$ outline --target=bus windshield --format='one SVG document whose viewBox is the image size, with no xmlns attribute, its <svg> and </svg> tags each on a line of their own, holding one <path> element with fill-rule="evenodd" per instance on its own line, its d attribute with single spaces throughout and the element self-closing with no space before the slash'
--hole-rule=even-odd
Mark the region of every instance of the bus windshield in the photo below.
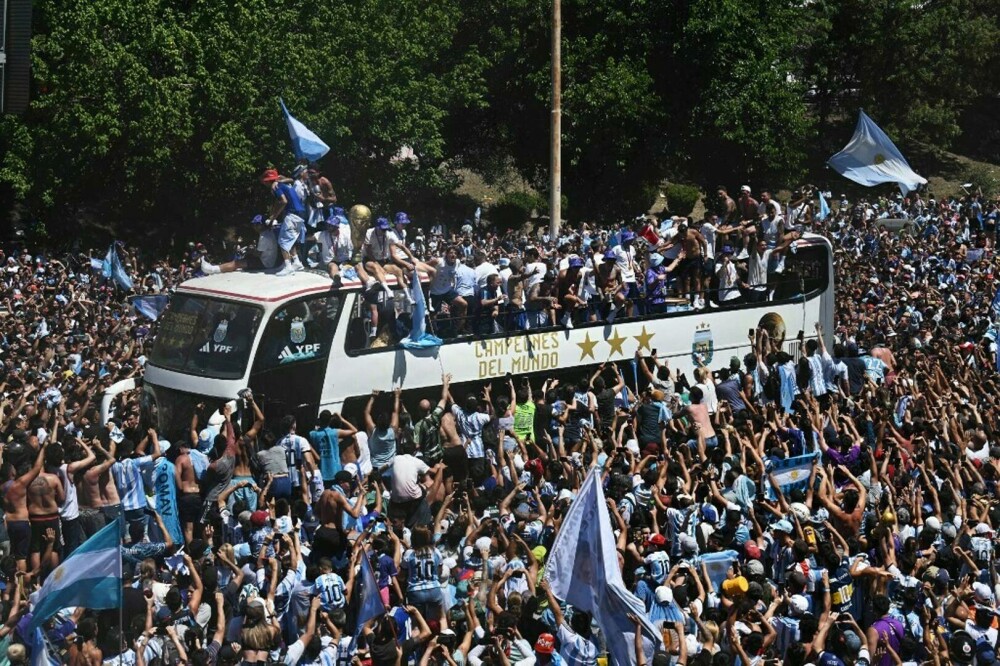
<svg viewBox="0 0 1000 666">
<path fill-rule="evenodd" d="M 164 313 L 150 358 L 150 363 L 163 368 L 200 376 L 223 379 L 243 378 L 247 369 L 249 357 L 263 313 L 260 307 L 176 293 L 172 296 L 169 309 Z"/>
</svg>

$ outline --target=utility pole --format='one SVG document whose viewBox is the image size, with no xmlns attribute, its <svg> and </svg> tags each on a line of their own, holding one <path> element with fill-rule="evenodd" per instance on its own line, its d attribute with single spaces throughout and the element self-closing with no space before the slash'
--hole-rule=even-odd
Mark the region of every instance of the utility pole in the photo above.
<svg viewBox="0 0 1000 666">
<path fill-rule="evenodd" d="M 550 165 L 550 224 L 549 233 L 551 241 L 556 242 L 559 232 L 561 220 L 561 0 L 553 0 L 552 19 L 551 68 L 552 87 Z"/>
</svg>

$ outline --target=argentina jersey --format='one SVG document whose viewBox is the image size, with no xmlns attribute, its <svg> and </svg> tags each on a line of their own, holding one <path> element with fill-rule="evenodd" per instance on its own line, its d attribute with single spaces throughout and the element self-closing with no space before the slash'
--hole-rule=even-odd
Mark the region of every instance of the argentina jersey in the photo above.
<svg viewBox="0 0 1000 666">
<path fill-rule="evenodd" d="M 320 599 L 322 609 L 328 612 L 337 609 L 345 608 L 346 602 L 346 598 L 345 594 L 346 588 L 344 581 L 337 573 L 326 573 L 317 577 L 314 584 L 314 590 L 317 592 Z"/>
<path fill-rule="evenodd" d="M 440 582 L 438 576 L 441 566 L 441 558 L 439 553 L 432 549 L 424 549 L 419 552 L 411 551 L 406 554 L 404 562 L 407 571 L 408 591 L 414 591 L 428 590 L 440 588 Z"/>
</svg>

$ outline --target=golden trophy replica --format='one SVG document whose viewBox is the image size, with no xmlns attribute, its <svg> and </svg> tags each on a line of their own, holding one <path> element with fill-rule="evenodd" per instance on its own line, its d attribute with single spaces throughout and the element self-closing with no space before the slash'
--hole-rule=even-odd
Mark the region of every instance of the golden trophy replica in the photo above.
<svg viewBox="0 0 1000 666">
<path fill-rule="evenodd" d="M 371 210 L 367 206 L 360 204 L 352 206 L 348 214 L 351 230 L 351 236 L 352 242 L 355 252 L 360 253 L 365 237 L 367 230 L 370 226 L 372 214 Z"/>
</svg>

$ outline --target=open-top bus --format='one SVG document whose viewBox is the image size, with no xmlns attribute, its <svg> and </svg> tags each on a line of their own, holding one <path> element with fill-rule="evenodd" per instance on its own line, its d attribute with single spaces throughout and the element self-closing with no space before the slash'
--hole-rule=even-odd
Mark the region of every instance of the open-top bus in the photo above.
<svg viewBox="0 0 1000 666">
<path fill-rule="evenodd" d="M 462 383 L 514 375 L 552 376 L 609 361 L 630 360 L 638 349 L 647 355 L 653 350 L 680 372 L 691 373 L 698 353 L 708 365 L 752 351 L 747 329 L 762 327 L 791 354 L 797 353 L 796 330 L 815 337 L 814 322 L 822 323 L 824 331 L 831 331 L 834 305 L 832 251 L 824 237 L 806 234 L 786 256 L 784 272 L 770 283 L 770 301 L 695 311 L 680 307 L 666 313 L 578 325 L 569 330 L 557 327 L 450 338 L 437 348 L 411 351 L 392 339 L 372 343 L 368 331 L 369 312 L 360 283 L 347 281 L 336 291 L 325 274 L 307 271 L 285 276 L 245 272 L 221 274 L 187 280 L 173 294 L 145 368 L 142 402 L 146 419 L 166 435 L 185 429 L 198 402 L 214 403 L 235 398 L 239 390 L 249 386 L 267 412 L 295 414 L 301 422 L 310 424 L 321 409 L 338 411 L 379 389 L 388 390 L 397 385 L 407 391 L 436 390 L 443 371 L 451 373 L 459 396 Z M 399 287 L 392 302 L 397 313 L 410 305 Z"/>
</svg>

